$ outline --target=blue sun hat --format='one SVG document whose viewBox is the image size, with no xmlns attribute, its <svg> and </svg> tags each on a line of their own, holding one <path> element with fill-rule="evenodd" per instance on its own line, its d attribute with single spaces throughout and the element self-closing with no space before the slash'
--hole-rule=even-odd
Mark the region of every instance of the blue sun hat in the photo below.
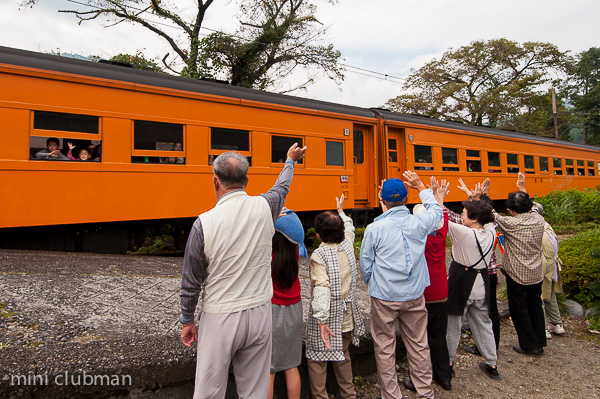
<svg viewBox="0 0 600 399">
<path fill-rule="evenodd" d="M 304 244 L 304 232 L 303 227 L 297 215 L 292 210 L 287 210 L 285 215 L 278 218 L 274 226 L 276 231 L 282 234 L 292 243 L 299 245 L 299 255 L 306 258 L 308 256 L 306 248 Z"/>
</svg>

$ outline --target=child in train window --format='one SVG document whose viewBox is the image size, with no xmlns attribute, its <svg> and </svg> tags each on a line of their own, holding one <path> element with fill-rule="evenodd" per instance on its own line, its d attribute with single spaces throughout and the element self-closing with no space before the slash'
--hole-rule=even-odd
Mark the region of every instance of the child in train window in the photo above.
<svg viewBox="0 0 600 399">
<path fill-rule="evenodd" d="M 35 159 L 54 160 L 69 160 L 69 158 L 62 153 L 59 148 L 60 146 L 60 139 L 53 137 L 49 137 L 46 142 L 46 149 L 39 150 L 35 155 Z"/>
<path fill-rule="evenodd" d="M 71 160 L 75 160 L 86 161 L 91 160 L 91 155 L 89 151 L 85 148 L 77 149 L 75 145 L 71 142 L 67 142 L 69 149 L 67 153 L 67 157 Z M 75 155 L 73 154 L 75 151 Z"/>
</svg>

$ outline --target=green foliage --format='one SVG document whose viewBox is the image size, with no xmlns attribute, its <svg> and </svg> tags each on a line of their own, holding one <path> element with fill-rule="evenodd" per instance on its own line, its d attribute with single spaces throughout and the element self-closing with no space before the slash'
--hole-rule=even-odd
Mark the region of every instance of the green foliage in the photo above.
<svg viewBox="0 0 600 399">
<path fill-rule="evenodd" d="M 544 216 L 547 222 L 552 226 L 559 225 L 575 225 L 589 222 L 596 223 L 600 222 L 600 191 L 597 189 L 585 189 L 581 191 L 574 189 L 568 190 L 555 190 L 543 197 L 536 198 L 535 200 L 544 206 Z"/>
<path fill-rule="evenodd" d="M 311 243 L 310 247 L 314 249 L 315 249 L 320 245 L 321 241 L 317 238 L 316 233 L 316 232 L 313 226 L 307 230 L 306 237 L 308 239 L 312 242 Z"/>
<path fill-rule="evenodd" d="M 593 317 L 588 319 L 590 324 L 589 325 L 589 329 L 591 330 L 600 331 L 600 316 L 596 317 Z"/>
<path fill-rule="evenodd" d="M 592 230 L 586 231 L 575 236 L 560 243 L 559 255 L 563 263 L 563 269 L 561 274 L 564 282 L 564 287 L 565 291 L 588 307 L 592 304 L 600 301 L 600 249 L 600 226 Z"/>
<path fill-rule="evenodd" d="M 143 53 L 139 49 L 135 55 L 121 53 L 111 58 L 110 61 L 122 62 L 123 63 L 131 64 L 133 68 L 143 70 L 161 73 L 165 73 L 159 65 L 153 60 L 146 59 Z"/>
</svg>

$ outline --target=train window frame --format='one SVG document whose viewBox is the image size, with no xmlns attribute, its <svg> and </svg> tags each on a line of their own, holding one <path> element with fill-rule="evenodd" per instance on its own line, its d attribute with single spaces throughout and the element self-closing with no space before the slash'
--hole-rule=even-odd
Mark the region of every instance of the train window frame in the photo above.
<svg viewBox="0 0 600 399">
<path fill-rule="evenodd" d="M 572 159 L 565 159 L 565 175 L 572 176 L 576 175 L 575 174 L 574 160 Z"/>
<path fill-rule="evenodd" d="M 414 170 L 433 170 L 433 148 L 434 147 L 425 145 L 415 144 L 413 147 L 413 152 Z M 417 147 L 428 148 L 429 152 L 430 162 L 417 162 Z"/>
<path fill-rule="evenodd" d="M 558 158 L 554 157 L 552 159 L 552 174 L 555 175 L 563 175 L 563 167 L 564 163 L 562 158 Z M 557 167 L 557 163 L 559 164 Z"/>
<path fill-rule="evenodd" d="M 102 127 L 102 117 L 96 115 L 92 115 L 80 113 L 70 113 L 41 110 L 31 110 L 30 127 L 31 135 L 44 137 L 69 136 L 75 138 L 89 139 L 101 137 Z M 64 115 L 67 120 L 74 117 L 93 119 L 96 119 L 96 125 L 95 132 L 81 130 L 65 129 L 53 129 L 48 126 L 44 127 L 40 127 L 39 124 L 42 124 L 42 120 L 35 117 L 38 116 L 55 117 Z"/>
<path fill-rule="evenodd" d="M 151 164 L 156 165 L 160 164 L 167 165 L 177 165 L 181 166 L 186 164 L 186 157 L 187 147 L 186 143 L 187 131 L 187 127 L 185 124 L 141 119 L 133 119 L 131 125 L 131 141 L 132 145 L 131 152 L 131 158 L 130 162 L 133 164 Z M 164 149 L 144 149 L 136 148 L 136 122 L 143 126 L 144 124 L 153 125 L 157 127 L 161 126 L 166 127 L 170 125 L 181 127 L 181 140 L 177 139 L 169 141 L 154 141 L 154 147 L 160 144 Z M 182 145 L 182 151 L 174 151 L 175 145 L 180 142 Z M 175 157 L 175 163 L 169 160 Z M 172 148 L 166 149 L 169 144 Z"/>
<path fill-rule="evenodd" d="M 487 152 L 488 160 L 488 173 L 501 173 L 502 171 L 501 153 L 499 152 L 493 151 L 489 151 Z M 497 154 L 497 165 L 491 163 L 492 158 L 496 157 Z M 490 155 L 495 154 L 492 156 Z"/>
<path fill-rule="evenodd" d="M 287 154 L 282 162 L 274 161 L 274 157 L 273 140 L 276 137 L 287 138 L 292 139 L 290 142 L 294 140 L 301 141 L 298 144 L 299 147 L 303 147 L 306 143 L 306 136 L 302 135 L 294 135 L 278 133 L 273 133 L 273 131 L 270 135 L 269 145 L 270 161 L 270 166 L 282 165 L 287 160 Z M 304 158 L 296 162 L 296 167 L 304 167 Z M 289 147 L 285 151 L 286 155 Z M 290 146 L 294 144 L 292 143 Z"/>
<path fill-rule="evenodd" d="M 399 160 L 399 150 L 398 139 L 396 138 L 392 138 L 388 137 L 387 140 L 387 152 L 388 150 L 387 159 L 389 163 L 391 163 L 398 164 Z M 393 141 L 395 148 L 392 148 L 391 144 Z"/>
<path fill-rule="evenodd" d="M 465 149 L 466 167 L 466 171 L 472 173 L 479 173 L 482 171 L 481 164 L 481 151 L 479 150 Z"/>
<path fill-rule="evenodd" d="M 325 140 L 325 163 L 327 167 L 339 168 L 343 169 L 345 166 L 345 145 L 344 141 L 340 140 Z M 340 144 L 341 146 L 341 164 L 331 163 L 332 164 L 329 163 L 330 159 L 329 145 L 333 145 L 331 144 Z"/>
<path fill-rule="evenodd" d="M 442 153 L 442 171 L 453 171 L 451 172 L 459 171 L 460 167 L 459 157 L 457 148 L 445 147 L 441 147 Z M 444 152 L 448 153 L 449 151 L 453 151 L 456 162 L 457 163 L 451 163 L 445 162 L 445 157 L 449 157 L 448 156 L 452 157 L 452 155 L 444 154 Z"/>
<path fill-rule="evenodd" d="M 535 168 L 535 159 L 536 157 L 532 155 L 524 154 L 523 157 L 523 165 L 524 173 L 527 174 L 534 174 L 536 173 Z M 531 162 L 531 167 L 527 166 L 529 160 L 530 164 Z"/>
<path fill-rule="evenodd" d="M 70 137 L 44 136 L 30 135 L 29 142 L 29 161 L 62 161 L 69 162 L 73 161 L 78 162 L 101 162 L 102 158 L 102 153 L 101 149 L 102 141 L 98 140 L 83 139 Z M 52 138 L 58 140 L 59 144 L 57 149 L 67 158 L 60 159 L 38 158 L 36 155 L 42 150 L 47 149 L 48 140 Z M 90 159 L 83 161 L 80 159 L 74 157 L 79 156 L 80 149 L 86 149 L 90 153 Z M 93 155 L 89 148 L 92 145 L 99 149 L 97 153 L 97 157 L 93 159 L 91 157 Z M 67 149 L 70 146 L 66 143 L 76 143 L 71 154 L 73 158 L 69 158 L 69 155 Z"/>
<path fill-rule="evenodd" d="M 360 129 L 353 129 L 353 162 L 358 165 L 364 164 L 364 147 L 365 149 L 364 140 L 364 132 Z M 360 139 L 358 141 L 357 139 L 360 135 Z M 359 150 L 357 153 L 357 148 Z"/>
<path fill-rule="evenodd" d="M 550 164 L 549 157 L 545 157 L 542 156 L 538 157 L 539 167 L 540 173 L 543 174 L 549 174 L 550 168 Z"/>
<path fill-rule="evenodd" d="M 519 154 L 507 153 L 506 152 L 507 166 L 507 173 L 512 174 L 517 174 L 520 172 L 520 168 L 518 163 L 519 161 Z M 516 163 L 509 161 L 512 156 L 516 157 Z"/>
</svg>

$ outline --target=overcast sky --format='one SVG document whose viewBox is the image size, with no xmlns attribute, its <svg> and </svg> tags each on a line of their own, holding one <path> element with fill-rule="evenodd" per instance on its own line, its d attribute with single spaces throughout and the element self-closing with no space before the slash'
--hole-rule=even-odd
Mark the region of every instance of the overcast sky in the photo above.
<svg viewBox="0 0 600 399">
<path fill-rule="evenodd" d="M 573 0 L 569 2 L 554 0 L 506 0 L 502 1 L 480 0 L 370 0 L 341 0 L 333 6 L 321 0 L 313 0 L 318 7 L 317 16 L 324 25 L 329 27 L 328 39 L 342 54 L 344 64 L 395 77 L 406 77 L 412 68 L 418 68 L 428 61 L 439 56 L 450 47 L 457 48 L 474 40 L 487 40 L 502 37 L 519 42 L 540 41 L 553 43 L 562 51 L 570 50 L 572 54 L 600 45 L 600 2 L 596 0 Z M 34 51 L 73 53 L 86 56 L 97 55 L 108 58 L 119 53 L 134 53 L 139 49 L 149 58 L 160 58 L 172 51 L 165 41 L 141 27 L 129 24 L 106 28 L 99 21 L 88 21 L 79 25 L 72 14 L 57 13 L 59 9 L 87 8 L 67 0 L 39 0 L 39 4 L 31 8 L 19 8 L 20 0 L 0 0 L 0 45 Z M 377 107 L 399 94 L 402 80 L 373 77 L 371 73 L 351 68 L 347 71 L 345 80 L 339 87 L 324 76 L 306 92 L 294 93 L 301 96 L 327 101 L 366 107 Z M 232 34 L 235 29 L 235 8 L 229 0 L 217 0 L 209 9 L 203 26 Z M 196 0 L 163 0 L 163 3 L 176 3 L 183 15 L 193 9 Z M 177 36 L 177 30 L 165 26 L 166 31 Z"/>
</svg>

